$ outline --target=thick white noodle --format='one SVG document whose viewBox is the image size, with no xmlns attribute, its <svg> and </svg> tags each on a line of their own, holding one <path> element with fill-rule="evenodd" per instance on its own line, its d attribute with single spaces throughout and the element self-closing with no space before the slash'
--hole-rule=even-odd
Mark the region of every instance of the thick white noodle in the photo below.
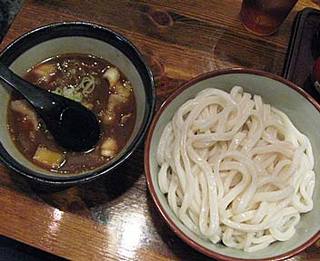
<svg viewBox="0 0 320 261">
<path fill-rule="evenodd" d="M 266 247 L 275 241 L 284 241 L 291 238 L 300 219 L 300 214 L 310 211 L 313 207 L 312 197 L 315 183 L 314 162 L 311 144 L 308 138 L 297 130 L 288 117 L 282 112 L 263 102 L 260 96 L 244 93 L 242 87 L 234 86 L 230 93 L 212 88 L 201 91 L 198 95 L 181 106 L 164 129 L 158 146 L 157 161 L 160 167 L 158 181 L 161 192 L 167 195 L 168 203 L 175 214 L 190 230 L 214 243 L 221 242 L 227 246 L 250 252 L 259 250 Z"/>
</svg>

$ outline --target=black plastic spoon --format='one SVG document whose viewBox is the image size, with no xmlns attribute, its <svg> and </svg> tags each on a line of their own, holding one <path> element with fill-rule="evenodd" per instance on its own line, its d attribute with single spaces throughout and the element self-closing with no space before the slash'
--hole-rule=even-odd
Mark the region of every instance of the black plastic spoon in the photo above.
<svg viewBox="0 0 320 261">
<path fill-rule="evenodd" d="M 86 151 L 92 149 L 98 142 L 100 134 L 100 125 L 95 115 L 79 103 L 47 91 L 27 82 L 15 74 L 0 62 L 0 79 L 1 79 L 24 97 L 32 106 L 45 123 L 47 128 L 58 144 L 68 150 L 75 151 Z"/>
</svg>

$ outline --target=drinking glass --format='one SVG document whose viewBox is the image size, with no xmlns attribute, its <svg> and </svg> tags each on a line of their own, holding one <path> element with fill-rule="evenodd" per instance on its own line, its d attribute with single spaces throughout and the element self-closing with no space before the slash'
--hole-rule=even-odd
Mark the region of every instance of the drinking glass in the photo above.
<svg viewBox="0 0 320 261">
<path fill-rule="evenodd" d="M 266 35 L 270 35 L 276 32 L 287 16 L 298 0 L 243 0 L 241 9 L 240 14 L 241 20 L 245 28 L 249 31 L 255 34 L 264 36 Z"/>
</svg>

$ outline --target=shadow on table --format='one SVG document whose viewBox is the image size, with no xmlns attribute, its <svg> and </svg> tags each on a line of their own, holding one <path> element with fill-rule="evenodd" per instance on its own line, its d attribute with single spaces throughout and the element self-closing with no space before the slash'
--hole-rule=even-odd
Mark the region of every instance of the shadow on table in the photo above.
<svg viewBox="0 0 320 261">
<path fill-rule="evenodd" d="M 48 261 L 61 261 L 66 259 L 61 258 L 40 250 L 11 239 L 4 237 L 0 237 L 0 261 L 41 261 L 45 260 Z"/>
<path fill-rule="evenodd" d="M 167 225 L 157 209 L 153 201 L 149 192 L 147 194 L 147 202 L 152 222 L 157 232 L 160 236 L 162 240 L 167 246 L 174 255 L 180 260 L 213 260 L 198 252 L 193 249 L 188 245 L 182 241 L 179 237 L 175 235 L 168 225 Z"/>
<path fill-rule="evenodd" d="M 119 200 L 127 193 L 143 173 L 143 146 L 140 146 L 134 154 L 125 162 L 115 170 L 105 176 L 88 183 L 67 188 L 62 188 L 54 189 L 27 181 L 16 174 L 12 173 L 5 186 L 9 186 L 15 190 L 23 193 L 36 200 L 41 201 L 61 210 L 89 217 L 92 216 L 91 209 L 109 202 Z"/>
</svg>

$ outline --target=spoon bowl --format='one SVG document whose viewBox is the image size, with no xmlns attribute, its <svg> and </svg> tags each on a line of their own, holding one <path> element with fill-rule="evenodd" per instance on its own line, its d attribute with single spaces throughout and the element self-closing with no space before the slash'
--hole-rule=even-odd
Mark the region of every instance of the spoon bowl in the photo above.
<svg viewBox="0 0 320 261">
<path fill-rule="evenodd" d="M 27 100 L 32 106 L 45 123 L 46 127 L 59 145 L 64 148 L 71 151 L 87 151 L 93 148 L 98 142 L 100 134 L 100 128 L 99 123 L 95 115 L 85 107 L 79 103 L 59 95 L 49 92 L 34 85 L 24 80 L 20 77 L 12 72 L 7 67 L 0 63 L 0 78 Z"/>
</svg>

